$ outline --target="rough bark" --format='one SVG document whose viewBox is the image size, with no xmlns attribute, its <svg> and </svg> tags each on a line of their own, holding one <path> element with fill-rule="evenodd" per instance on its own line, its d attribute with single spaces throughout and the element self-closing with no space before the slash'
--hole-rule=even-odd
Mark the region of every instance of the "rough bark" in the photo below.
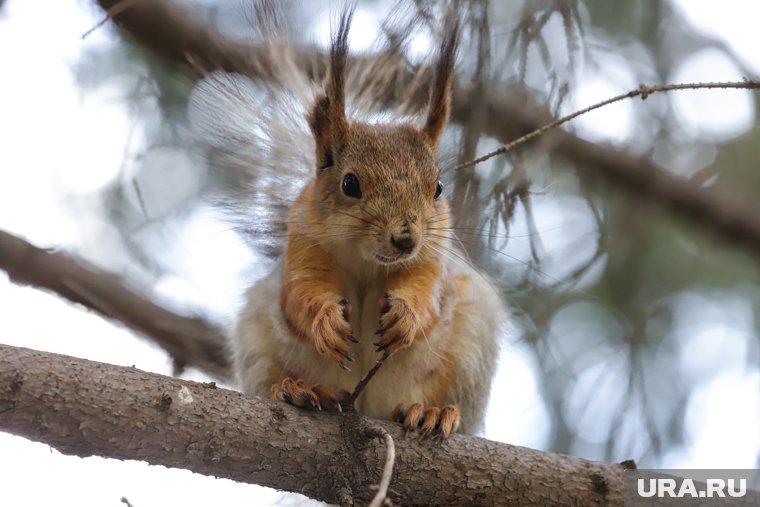
<svg viewBox="0 0 760 507">
<path fill-rule="evenodd" d="M 392 501 L 405 505 L 513 505 L 518 506 L 622 505 L 623 466 L 596 462 L 497 443 L 479 438 L 455 435 L 443 444 L 418 440 L 415 434 L 405 435 L 396 424 L 371 420 L 353 413 L 313 413 L 205 384 L 184 381 L 138 370 L 0 344 L 0 430 L 45 443 L 66 454 L 131 459 L 296 492 L 327 502 L 346 503 L 349 497 L 364 504 L 374 496 L 369 485 L 379 482 L 384 463 L 384 444 L 365 436 L 366 428 L 379 426 L 390 432 L 396 443 L 396 463 L 389 491 Z"/>
<path fill-rule="evenodd" d="M 63 254 L 38 248 L 18 237 L 0 230 L 0 269 L 7 271 L 12 282 L 49 290 L 73 302 L 78 303 L 106 317 L 115 319 L 157 343 L 170 354 L 178 368 L 193 366 L 221 380 L 231 379 L 231 370 L 226 349 L 226 339 L 223 334 L 200 319 L 177 315 L 157 305 L 124 286 L 116 277 L 87 266 L 83 263 Z"/>
</svg>

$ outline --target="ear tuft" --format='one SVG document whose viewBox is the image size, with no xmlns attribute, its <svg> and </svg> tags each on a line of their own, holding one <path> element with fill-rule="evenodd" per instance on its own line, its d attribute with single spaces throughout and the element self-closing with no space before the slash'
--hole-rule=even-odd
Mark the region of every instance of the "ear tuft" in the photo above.
<svg viewBox="0 0 760 507">
<path fill-rule="evenodd" d="M 442 134 L 449 118 L 451 88 L 460 32 L 459 23 L 455 15 L 451 12 L 444 31 L 444 37 L 440 47 L 438 61 L 435 68 L 435 73 L 426 123 L 421 131 L 433 148 L 437 148 Z"/>
<path fill-rule="evenodd" d="M 316 146 L 317 164 L 318 169 L 322 169 L 334 165 L 331 122 L 330 115 L 330 100 L 325 94 L 320 93 L 316 98 L 308 119 L 309 124 L 315 139 Z"/>
<path fill-rule="evenodd" d="M 336 153 L 340 150 L 345 141 L 348 131 L 348 124 L 345 114 L 345 91 L 346 67 L 348 51 L 348 34 L 354 10 L 353 6 L 346 9 L 341 16 L 337 32 L 333 34 L 330 51 L 330 59 L 322 92 L 317 96 L 308 120 L 316 141 L 317 167 L 322 169 L 333 165 Z"/>
</svg>

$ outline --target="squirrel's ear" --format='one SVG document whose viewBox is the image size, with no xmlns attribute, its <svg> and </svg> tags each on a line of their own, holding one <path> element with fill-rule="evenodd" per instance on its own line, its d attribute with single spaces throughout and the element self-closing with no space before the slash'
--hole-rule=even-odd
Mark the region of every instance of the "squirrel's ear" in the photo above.
<svg viewBox="0 0 760 507">
<path fill-rule="evenodd" d="M 427 138 L 433 148 L 437 148 L 440 139 L 448 120 L 450 108 L 450 99 L 451 87 L 459 37 L 459 23 L 452 15 L 446 24 L 445 35 L 440 47 L 439 57 L 435 69 L 434 81 L 431 90 L 431 95 L 426 122 L 422 130 L 423 135 Z"/>
<path fill-rule="evenodd" d="M 335 156 L 345 142 L 348 130 L 348 124 L 345 114 L 345 78 L 348 47 L 348 33 L 354 8 L 350 8 L 342 14 L 338 31 L 333 36 L 330 52 L 330 59 L 324 84 L 324 91 L 318 95 L 308 118 L 309 124 L 315 138 L 316 146 L 317 164 L 320 169 L 333 165 Z"/>
</svg>

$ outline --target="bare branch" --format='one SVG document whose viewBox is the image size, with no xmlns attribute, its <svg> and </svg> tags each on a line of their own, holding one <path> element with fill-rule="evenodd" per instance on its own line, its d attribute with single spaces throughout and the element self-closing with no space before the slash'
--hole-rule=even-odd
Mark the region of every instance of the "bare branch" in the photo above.
<svg viewBox="0 0 760 507">
<path fill-rule="evenodd" d="M 458 164 L 451 170 L 458 170 L 473 166 L 488 160 L 498 155 L 506 153 L 515 147 L 543 134 L 584 114 L 619 101 L 640 96 L 644 101 L 649 95 L 660 92 L 695 89 L 760 89 L 760 82 L 750 81 L 742 81 L 740 82 L 681 83 L 652 86 L 641 85 L 636 89 L 605 100 L 550 122 L 478 158 Z"/>
<path fill-rule="evenodd" d="M 393 471 L 395 460 L 395 446 L 392 436 L 386 431 L 379 427 L 371 427 L 364 432 L 368 437 L 381 439 L 384 443 L 386 447 L 385 463 L 382 476 L 376 494 L 370 503 L 368 507 L 380 507 L 386 502 L 390 483 Z"/>
<path fill-rule="evenodd" d="M 125 27 L 137 41 L 167 60 L 184 64 L 194 63 L 195 67 L 210 70 L 214 69 L 241 72 L 247 69 L 250 58 L 250 48 L 243 44 L 236 43 L 218 35 L 196 20 L 188 10 L 179 8 L 171 1 L 166 2 L 147 0 L 98 0 L 99 5 L 106 11 L 107 17 L 113 20 L 118 26 Z"/>
<path fill-rule="evenodd" d="M 161 307 L 125 287 L 116 277 L 86 266 L 68 256 L 38 248 L 20 238 L 0 230 L 0 269 L 5 270 L 13 282 L 50 290 L 69 300 L 82 305 L 108 318 L 115 319 L 156 342 L 170 354 L 178 368 L 193 366 L 221 380 L 231 379 L 231 367 L 226 351 L 226 339 L 223 334 L 200 319 L 180 316 Z"/>
<path fill-rule="evenodd" d="M 405 435 L 400 425 L 368 419 L 354 412 L 334 413 L 303 411 L 290 406 L 199 383 L 144 372 L 133 368 L 116 366 L 0 344 L 0 430 L 45 443 L 66 454 L 131 459 L 297 492 L 328 502 L 337 502 L 348 487 L 356 502 L 367 503 L 372 499 L 371 487 L 388 463 L 383 447 L 372 445 L 365 433 L 368 427 L 380 427 L 395 440 L 395 472 L 390 484 L 391 499 L 403 505 L 622 505 L 624 467 L 537 451 L 455 434 L 438 444 L 412 434 Z"/>
<path fill-rule="evenodd" d="M 362 392 L 371 379 L 372 379 L 389 355 L 387 349 L 380 358 L 375 363 L 360 379 L 346 402 L 352 406 L 357 398 Z"/>
<path fill-rule="evenodd" d="M 637 195 L 647 198 L 668 208 L 696 224 L 732 242 L 760 251 L 760 217 L 753 206 L 741 203 L 741 199 L 728 199 L 671 175 L 669 171 L 647 158 L 634 156 L 624 151 L 619 151 L 607 146 L 586 141 L 560 129 L 555 129 L 545 134 L 552 144 L 553 152 L 574 162 L 578 170 L 593 175 L 598 175 Z M 541 120 L 526 113 L 523 107 L 507 99 L 497 99 L 487 96 L 486 101 L 493 105 L 486 110 L 485 133 L 499 139 L 504 134 L 498 130 L 505 118 L 509 118 L 523 131 L 534 131 L 549 123 L 548 119 Z M 452 103 L 456 114 L 458 107 L 466 109 L 466 105 L 454 99 Z"/>
<path fill-rule="evenodd" d="M 606 147 L 585 141 L 560 131 L 555 131 L 549 135 L 556 136 L 557 146 L 564 154 L 574 160 L 591 160 L 593 165 L 587 167 L 579 164 L 578 170 L 593 173 L 601 171 L 604 177 L 617 183 L 635 193 L 651 199 L 710 231 L 732 242 L 760 251 L 760 217 L 753 206 L 742 204 L 740 198 L 727 199 L 715 193 L 677 178 L 656 164 L 646 159 L 629 156 L 622 156 Z"/>
</svg>

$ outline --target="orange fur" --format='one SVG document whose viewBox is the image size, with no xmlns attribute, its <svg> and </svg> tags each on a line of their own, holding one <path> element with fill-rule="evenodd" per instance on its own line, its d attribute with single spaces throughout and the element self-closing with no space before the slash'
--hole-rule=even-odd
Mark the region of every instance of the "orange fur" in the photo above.
<svg viewBox="0 0 760 507">
<path fill-rule="evenodd" d="M 438 321 L 439 316 L 434 308 L 436 295 L 435 288 L 440 284 L 441 267 L 437 259 L 428 259 L 401 270 L 391 273 L 386 280 L 386 289 L 390 302 L 390 308 L 381 318 L 381 328 L 383 332 L 379 341 L 381 347 L 393 352 L 402 347 L 410 346 L 414 341 L 424 338 Z"/>
<path fill-rule="evenodd" d="M 352 332 L 351 326 L 344 318 L 344 310 L 341 304 L 343 288 L 341 280 L 332 265 L 332 257 L 323 247 L 296 231 L 291 231 L 288 236 L 288 244 L 285 254 L 282 287 L 280 297 L 280 303 L 286 320 L 297 336 L 304 340 L 311 340 L 319 352 L 327 355 L 339 362 L 350 361 L 347 341 Z M 293 211 L 297 213 L 299 209 L 298 204 Z"/>
</svg>

